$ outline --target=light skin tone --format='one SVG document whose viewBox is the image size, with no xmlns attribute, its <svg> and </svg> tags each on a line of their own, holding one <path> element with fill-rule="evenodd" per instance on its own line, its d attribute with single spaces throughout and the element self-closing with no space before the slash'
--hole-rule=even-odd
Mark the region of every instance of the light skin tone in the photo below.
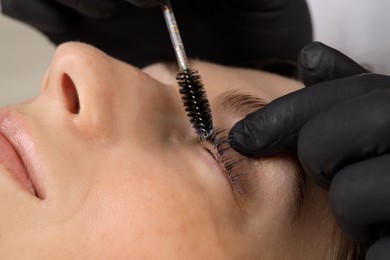
<svg viewBox="0 0 390 260">
<path fill-rule="evenodd" d="M 39 96 L 22 104 L 3 109 L 2 113 L 21 124 L 32 140 L 32 147 L 36 152 L 34 167 L 39 177 L 34 182 L 37 197 L 17 183 L 3 165 L 0 169 L 0 254 L 3 259 L 84 259 L 325 259 L 330 246 L 332 231 L 331 215 L 326 202 L 326 193 L 308 180 L 303 190 L 304 198 L 298 214 L 296 209 L 296 173 L 294 161 L 283 155 L 258 159 L 243 158 L 233 170 L 244 175 L 236 185 L 244 187 L 241 192 L 233 188 L 223 169 L 214 158 L 212 144 L 198 144 L 182 106 L 172 66 L 164 63 L 154 64 L 140 70 L 107 56 L 95 48 L 79 43 L 68 43 L 59 47 L 43 80 Z M 254 70 L 231 68 L 199 61 L 192 61 L 190 65 L 200 71 L 210 102 L 215 126 L 221 129 L 228 129 L 243 116 L 221 106 L 221 94 L 237 91 L 262 98 L 267 103 L 278 97 L 301 88 L 301 83 L 286 78 Z M 225 156 L 241 157 L 230 149 Z"/>
</svg>

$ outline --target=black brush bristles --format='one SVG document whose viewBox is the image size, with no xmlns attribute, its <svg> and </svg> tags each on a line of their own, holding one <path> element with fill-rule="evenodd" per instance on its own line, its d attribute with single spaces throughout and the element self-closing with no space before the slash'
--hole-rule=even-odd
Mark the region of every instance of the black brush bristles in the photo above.
<svg viewBox="0 0 390 260">
<path fill-rule="evenodd" d="M 200 137 L 204 138 L 208 138 L 213 132 L 213 125 L 211 111 L 209 103 L 200 77 L 197 71 L 190 69 L 179 72 L 176 79 L 180 87 L 180 93 L 184 104 L 185 110 L 195 131 Z"/>
</svg>

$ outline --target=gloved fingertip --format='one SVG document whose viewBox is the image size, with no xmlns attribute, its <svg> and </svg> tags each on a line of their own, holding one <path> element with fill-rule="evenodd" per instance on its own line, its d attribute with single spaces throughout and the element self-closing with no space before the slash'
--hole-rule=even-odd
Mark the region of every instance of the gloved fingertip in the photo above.
<svg viewBox="0 0 390 260">
<path fill-rule="evenodd" d="M 266 138 L 258 138 L 262 135 L 259 133 L 260 123 L 256 121 L 256 127 L 252 127 L 247 123 L 243 121 L 240 121 L 230 130 L 228 140 L 231 147 L 238 152 L 246 156 L 252 157 L 263 156 L 263 147 L 266 147 Z"/>
<path fill-rule="evenodd" d="M 321 55 L 323 51 L 322 51 L 324 48 L 324 44 L 323 44 L 319 42 L 312 42 L 303 47 L 299 54 L 298 60 L 301 67 L 310 70 L 316 70 L 320 64 L 321 60 Z"/>
<path fill-rule="evenodd" d="M 232 128 L 229 132 L 228 139 L 230 145 L 233 149 L 242 154 L 246 155 L 248 147 L 246 145 L 248 137 L 244 128 L 242 120 L 235 125 Z"/>
<path fill-rule="evenodd" d="M 369 72 L 369 71 L 347 56 L 339 51 L 320 42 L 311 42 L 302 49 L 298 57 L 298 68 L 299 76 L 306 86 L 310 86 L 321 82 L 340 78 L 347 77 Z"/>
<path fill-rule="evenodd" d="M 242 148 L 241 144 L 239 140 L 243 139 L 242 138 L 241 134 L 237 133 L 238 134 L 229 134 L 228 141 L 229 141 L 229 145 L 235 150 L 241 153 L 242 151 L 241 147 Z"/>
<path fill-rule="evenodd" d="M 245 138 L 242 131 L 242 122 L 240 121 L 231 128 L 228 135 L 228 139 L 230 146 L 234 149 L 239 152 L 242 151 L 242 143 L 245 143 Z"/>
<path fill-rule="evenodd" d="M 321 76 L 325 73 L 321 70 L 324 68 L 323 63 L 323 58 L 324 50 L 326 47 L 325 45 L 319 42 L 311 42 L 304 47 L 300 52 L 298 56 L 298 71 L 301 79 L 306 86 L 310 86 L 315 84 L 321 81 Z"/>
</svg>

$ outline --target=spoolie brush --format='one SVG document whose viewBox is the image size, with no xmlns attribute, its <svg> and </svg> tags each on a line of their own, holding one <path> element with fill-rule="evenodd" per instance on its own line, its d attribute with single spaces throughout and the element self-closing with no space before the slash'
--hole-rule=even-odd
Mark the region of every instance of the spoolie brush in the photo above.
<svg viewBox="0 0 390 260">
<path fill-rule="evenodd" d="M 199 74 L 198 72 L 190 68 L 188 61 L 180 35 L 179 31 L 170 2 L 169 0 L 163 0 L 162 5 L 164 16 L 168 29 L 175 52 L 180 71 L 177 76 L 177 79 L 180 89 L 179 89 L 185 109 L 192 125 L 195 130 L 196 134 L 202 138 L 209 138 L 213 132 L 213 126 L 210 106 Z"/>
</svg>

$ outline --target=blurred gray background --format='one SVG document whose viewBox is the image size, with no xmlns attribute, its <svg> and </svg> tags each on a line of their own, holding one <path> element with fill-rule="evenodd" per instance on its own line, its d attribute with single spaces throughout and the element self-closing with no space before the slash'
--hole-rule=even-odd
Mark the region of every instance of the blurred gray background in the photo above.
<svg viewBox="0 0 390 260">
<path fill-rule="evenodd" d="M 28 26 L 10 19 L 0 14 L 0 106 L 22 101 L 37 95 L 41 80 L 49 64 L 54 48 L 43 36 Z"/>
<path fill-rule="evenodd" d="M 390 74 L 390 17 L 387 13 L 390 9 L 390 1 L 386 0 L 307 0 L 311 10 L 315 32 L 315 38 L 342 51 L 374 71 L 379 73 Z M 0 14 L 0 106 L 21 101 L 37 95 L 41 80 L 53 54 L 55 48 L 43 36 L 28 26 L 13 20 Z"/>
</svg>

